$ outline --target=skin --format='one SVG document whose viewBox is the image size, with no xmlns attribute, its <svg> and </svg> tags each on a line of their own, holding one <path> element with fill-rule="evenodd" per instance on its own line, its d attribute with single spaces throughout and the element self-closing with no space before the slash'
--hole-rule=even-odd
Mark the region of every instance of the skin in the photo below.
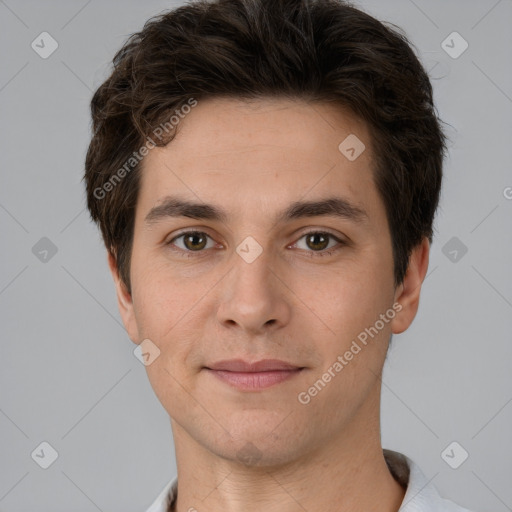
<svg viewBox="0 0 512 512">
<path fill-rule="evenodd" d="M 428 268 L 429 246 L 427 238 L 413 251 L 403 284 L 394 287 L 391 238 L 384 207 L 373 181 L 371 140 L 366 124 L 342 108 L 285 99 L 263 99 L 250 103 L 234 99 L 210 99 L 199 102 L 179 125 L 177 137 L 166 147 L 152 149 L 143 161 L 141 188 L 136 211 L 131 269 L 132 291 L 129 295 L 120 280 L 113 257 L 108 256 L 124 325 L 134 344 L 150 338 L 161 353 L 146 369 L 151 385 L 171 419 L 179 478 L 177 511 L 281 511 L 398 511 L 405 490 L 394 480 L 384 460 L 380 437 L 380 378 L 391 333 L 405 332 L 416 315 L 422 283 Z M 266 389 L 251 392 L 236 390 L 203 369 L 218 360 L 235 358 L 255 361 L 272 357 L 306 368 L 291 379 Z M 339 194 L 368 213 L 365 223 L 324 215 L 275 223 L 275 215 L 294 201 L 323 199 Z M 307 405 L 298 402 L 297 395 L 311 387 L 334 362 L 350 348 L 352 341 L 397 302 L 402 309 Z M 150 210 L 170 194 L 224 208 L 228 216 L 225 222 L 171 216 L 149 226 L 143 221 Z M 367 147 L 355 161 L 349 161 L 337 147 L 350 134 L 355 134 Z M 248 236 L 255 238 L 264 251 L 250 264 L 235 249 Z M 208 234 L 207 246 L 199 251 L 189 250 L 201 245 L 201 239 L 188 246 L 177 236 L 190 227 Z M 347 243 L 341 246 L 332 237 L 324 250 L 303 235 L 311 231 L 329 232 Z M 317 254 L 337 246 L 339 250 L 323 257 Z M 240 461 L 240 453 L 252 454 L 252 460 Z"/>
</svg>

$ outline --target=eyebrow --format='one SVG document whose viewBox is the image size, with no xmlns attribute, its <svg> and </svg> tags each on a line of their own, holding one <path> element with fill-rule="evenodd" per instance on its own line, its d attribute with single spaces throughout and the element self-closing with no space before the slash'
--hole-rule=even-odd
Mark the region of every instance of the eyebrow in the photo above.
<svg viewBox="0 0 512 512">
<path fill-rule="evenodd" d="M 343 197 L 336 196 L 320 200 L 310 201 L 298 201 L 291 204 L 277 215 L 275 222 L 284 222 L 296 219 L 319 216 L 328 216 L 337 217 L 357 223 L 368 221 L 369 217 L 365 210 L 353 204 Z M 146 216 L 144 223 L 149 226 L 169 218 L 186 217 L 201 220 L 219 221 L 225 223 L 229 217 L 226 211 L 216 205 L 189 201 L 176 196 L 167 196 L 156 206 L 151 209 Z"/>
</svg>

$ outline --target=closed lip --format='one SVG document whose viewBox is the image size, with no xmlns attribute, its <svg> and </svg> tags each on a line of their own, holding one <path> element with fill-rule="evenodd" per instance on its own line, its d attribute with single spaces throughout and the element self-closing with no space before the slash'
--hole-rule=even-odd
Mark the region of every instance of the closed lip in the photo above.
<svg viewBox="0 0 512 512">
<path fill-rule="evenodd" d="M 287 362 L 275 359 L 268 359 L 252 362 L 245 361 L 241 359 L 234 359 L 230 360 L 224 360 L 216 362 L 205 367 L 208 369 L 218 371 L 244 372 L 251 373 L 275 371 L 290 371 L 302 369 L 302 367 L 288 363 Z"/>
</svg>

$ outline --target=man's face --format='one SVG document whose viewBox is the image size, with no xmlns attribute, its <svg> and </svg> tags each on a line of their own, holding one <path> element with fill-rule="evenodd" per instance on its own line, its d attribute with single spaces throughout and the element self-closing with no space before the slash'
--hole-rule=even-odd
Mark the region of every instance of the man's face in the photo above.
<svg viewBox="0 0 512 512">
<path fill-rule="evenodd" d="M 147 338 L 159 348 L 161 354 L 146 368 L 153 390 L 175 423 L 202 447 L 225 458 L 235 459 L 250 446 L 262 463 L 286 462 L 304 455 L 338 436 L 356 436 L 378 417 L 379 379 L 391 332 L 403 331 L 389 313 L 400 291 L 393 286 L 392 246 L 384 206 L 372 179 L 371 140 L 365 124 L 346 112 L 327 105 L 282 100 L 260 101 L 251 105 L 232 99 L 203 100 L 180 122 L 178 137 L 164 148 L 151 149 L 143 162 L 141 187 L 136 212 L 131 268 L 132 296 L 125 296 L 121 311 L 129 335 L 136 344 Z M 268 359 L 281 360 L 302 370 L 271 375 L 288 377 L 269 386 L 268 381 L 240 378 L 238 386 L 220 377 L 231 375 L 209 369 L 218 361 L 237 359 L 252 362 Z M 225 213 L 224 219 L 211 218 L 211 210 L 196 210 L 197 218 L 164 215 L 156 208 L 170 198 L 211 206 Z M 342 199 L 360 213 L 341 215 L 327 209 L 288 209 L 296 203 L 324 201 Z M 353 152 L 339 144 L 353 134 L 367 147 L 356 159 L 360 146 Z M 357 336 L 373 325 L 374 329 L 364 345 Z M 331 377 L 308 392 L 329 368 Z M 382 322 L 375 323 L 388 311 L 387 321 Z M 353 358 L 343 357 L 352 348 Z"/>
</svg>

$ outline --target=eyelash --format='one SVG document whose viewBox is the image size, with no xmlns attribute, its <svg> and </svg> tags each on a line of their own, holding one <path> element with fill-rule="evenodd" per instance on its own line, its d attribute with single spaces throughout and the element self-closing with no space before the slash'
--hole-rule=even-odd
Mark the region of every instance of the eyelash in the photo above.
<svg viewBox="0 0 512 512">
<path fill-rule="evenodd" d="M 343 241 L 333 234 L 329 232 L 318 230 L 313 230 L 302 234 L 298 240 L 293 245 L 306 236 L 314 234 L 320 234 L 325 235 L 336 241 L 337 245 L 329 249 L 325 249 L 321 251 L 306 250 L 307 257 L 319 257 L 330 256 L 339 250 L 344 246 L 348 245 L 347 242 Z M 164 244 L 167 246 L 173 251 L 186 255 L 186 257 L 195 257 L 201 253 L 207 252 L 204 249 L 199 251 L 184 250 L 184 249 L 174 247 L 173 244 L 176 240 L 187 235 L 205 235 L 211 239 L 211 238 L 206 232 L 192 230 L 183 232 Z"/>
</svg>

